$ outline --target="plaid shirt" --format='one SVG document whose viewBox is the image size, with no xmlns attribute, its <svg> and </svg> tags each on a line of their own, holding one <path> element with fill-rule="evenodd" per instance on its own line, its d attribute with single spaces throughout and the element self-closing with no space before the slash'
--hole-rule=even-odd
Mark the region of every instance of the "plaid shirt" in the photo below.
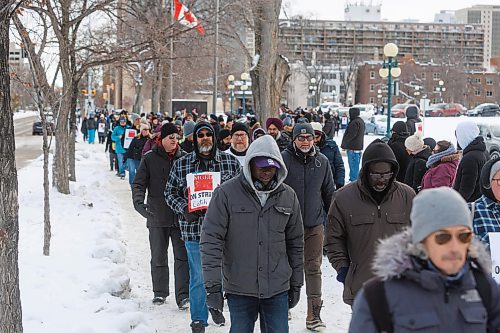
<svg viewBox="0 0 500 333">
<path fill-rule="evenodd" d="M 489 246 L 489 239 L 488 232 L 500 232 L 500 204 L 483 195 L 472 204 L 468 204 L 471 206 L 474 205 L 472 209 L 474 210 L 474 215 L 473 226 L 474 232 L 479 239 Z"/>
<path fill-rule="evenodd" d="M 179 222 L 183 241 L 200 241 L 202 217 L 197 222 L 189 223 L 185 220 L 183 215 L 188 204 L 187 185 L 186 177 L 189 173 L 206 171 L 211 172 L 221 172 L 221 184 L 240 174 L 240 165 L 238 161 L 235 157 L 217 150 L 214 158 L 208 161 L 207 170 L 203 169 L 200 161 L 194 151 L 175 161 L 171 169 L 165 190 L 165 198 L 168 205 L 173 211 L 179 215 Z"/>
</svg>

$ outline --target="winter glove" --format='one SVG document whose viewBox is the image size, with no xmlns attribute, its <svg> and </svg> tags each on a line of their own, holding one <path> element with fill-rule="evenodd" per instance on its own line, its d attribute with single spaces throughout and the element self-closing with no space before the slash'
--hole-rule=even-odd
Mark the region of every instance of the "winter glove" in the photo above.
<svg viewBox="0 0 500 333">
<path fill-rule="evenodd" d="M 337 273 L 337 278 L 336 276 L 337 281 L 338 281 L 344 284 L 345 282 L 346 277 L 349 267 L 342 267 Z"/>
<path fill-rule="evenodd" d="M 136 203 L 138 204 L 134 204 L 134 206 L 135 210 L 145 218 L 147 219 L 150 218 L 154 217 L 154 215 L 151 211 L 149 205 L 142 203 Z"/>
<path fill-rule="evenodd" d="M 204 216 L 205 210 L 196 211 L 192 212 L 189 212 L 189 208 L 188 210 L 187 206 L 183 215 L 186 222 L 190 223 L 197 222 L 200 218 Z"/>
<path fill-rule="evenodd" d="M 223 310 L 223 305 L 224 303 L 223 298 L 222 289 L 220 284 L 216 284 L 208 288 L 206 288 L 207 295 L 206 299 L 207 305 L 210 308 L 218 310 L 222 312 Z"/>
<path fill-rule="evenodd" d="M 300 298 L 300 293 L 301 287 L 297 286 L 291 286 L 288 292 L 288 305 L 289 309 L 291 309 L 295 307 L 298 303 Z"/>
</svg>

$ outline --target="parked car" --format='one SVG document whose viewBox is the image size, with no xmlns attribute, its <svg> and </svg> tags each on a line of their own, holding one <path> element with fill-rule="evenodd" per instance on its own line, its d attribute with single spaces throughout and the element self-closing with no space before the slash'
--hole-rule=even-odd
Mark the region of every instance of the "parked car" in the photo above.
<svg viewBox="0 0 500 333">
<path fill-rule="evenodd" d="M 484 139 L 486 146 L 487 151 L 490 153 L 490 158 L 495 158 L 500 157 L 500 124 L 478 124 L 479 130 L 480 130 L 480 134 Z"/>
<path fill-rule="evenodd" d="M 385 135 L 387 131 L 387 116 L 385 115 L 375 115 L 368 118 L 370 119 L 365 120 L 365 135 L 373 133 L 373 134 L 378 135 Z M 391 128 L 397 120 L 398 119 L 392 119 L 391 117 Z"/>
<path fill-rule="evenodd" d="M 39 115 L 35 121 L 34 120 L 32 131 L 32 135 L 42 135 L 43 131 L 42 124 L 40 116 Z M 55 126 L 53 116 L 52 114 L 46 114 L 45 116 L 46 120 L 49 124 L 49 130 L 48 135 L 52 135 L 55 131 Z"/>
<path fill-rule="evenodd" d="M 437 103 L 439 104 L 435 104 L 431 105 L 429 109 L 425 110 L 425 116 L 428 117 L 432 117 L 455 116 L 459 116 L 465 114 L 466 110 L 461 104 L 455 103 Z"/>
<path fill-rule="evenodd" d="M 328 112 L 329 110 L 333 110 L 337 108 L 342 107 L 342 105 L 341 103 L 331 102 L 324 102 L 318 107 L 318 111 L 319 110 L 323 112 Z"/>
<path fill-rule="evenodd" d="M 482 117 L 492 116 L 497 117 L 495 116 L 500 116 L 500 106 L 496 104 L 490 103 L 484 103 L 479 105 L 475 108 L 466 112 L 467 116 L 484 116 Z"/>
<path fill-rule="evenodd" d="M 360 118 L 361 118 L 365 121 L 367 120 L 375 114 L 375 109 L 374 105 L 370 104 L 357 104 L 352 106 L 360 109 Z"/>
<path fill-rule="evenodd" d="M 406 108 L 411 104 L 397 104 L 391 107 L 391 117 L 400 118 L 405 118 L 406 116 Z"/>
</svg>

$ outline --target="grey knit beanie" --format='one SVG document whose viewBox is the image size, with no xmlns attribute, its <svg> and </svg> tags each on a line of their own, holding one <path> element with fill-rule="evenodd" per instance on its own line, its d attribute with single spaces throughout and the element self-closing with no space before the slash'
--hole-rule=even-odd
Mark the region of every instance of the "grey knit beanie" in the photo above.
<svg viewBox="0 0 500 333">
<path fill-rule="evenodd" d="M 314 131 L 312 126 L 308 123 L 299 123 L 294 126 L 292 134 L 292 138 L 294 141 L 297 137 L 298 136 L 302 134 L 309 134 L 313 136 L 314 136 Z"/>
<path fill-rule="evenodd" d="M 459 193 L 452 189 L 447 187 L 438 187 L 440 188 L 427 189 L 420 192 L 414 199 L 410 216 L 412 228 L 412 242 L 415 244 L 419 243 L 432 233 L 441 229 L 453 226 L 464 226 L 472 229 L 472 216 L 466 203 Z"/>
<path fill-rule="evenodd" d="M 187 137 L 193 134 L 194 128 L 196 124 L 194 121 L 186 121 L 184 124 L 183 129 L 183 133 L 184 137 Z"/>
<path fill-rule="evenodd" d="M 495 175 L 500 169 L 500 160 L 499 160 L 493 164 L 490 170 L 489 181 L 490 185 L 492 181 L 492 180 Z"/>
</svg>

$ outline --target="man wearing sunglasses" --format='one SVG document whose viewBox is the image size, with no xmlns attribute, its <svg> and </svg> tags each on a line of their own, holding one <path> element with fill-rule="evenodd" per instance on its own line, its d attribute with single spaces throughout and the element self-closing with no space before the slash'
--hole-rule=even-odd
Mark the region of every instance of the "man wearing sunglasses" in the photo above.
<svg viewBox="0 0 500 333">
<path fill-rule="evenodd" d="M 188 257 L 190 281 L 190 307 L 192 332 L 204 332 L 208 322 L 208 314 L 209 310 L 215 324 L 221 326 L 225 324 L 225 318 L 219 309 L 207 307 L 206 298 L 206 292 L 204 287 L 199 243 L 200 241 L 201 225 L 207 210 L 200 210 L 189 212 L 188 205 L 188 196 L 187 175 L 192 173 L 207 172 L 216 172 L 220 174 L 221 184 L 237 176 L 240 172 L 240 164 L 236 158 L 218 150 L 216 146 L 215 131 L 209 123 L 202 120 L 194 127 L 194 151 L 176 161 L 172 167 L 165 190 L 165 200 L 170 207 L 179 217 L 179 222 Z"/>
<path fill-rule="evenodd" d="M 328 160 L 314 144 L 314 131 L 312 125 L 308 123 L 300 123 L 295 125 L 292 136 L 293 142 L 282 152 L 283 160 L 289 172 L 284 182 L 294 189 L 299 200 L 304 226 L 304 265 L 307 300 L 307 307 L 306 328 L 314 331 L 318 331 L 326 327 L 320 316 L 322 304 L 322 285 L 321 266 L 323 249 L 324 227 L 327 217 L 327 213 L 335 188 L 331 168 Z"/>
<path fill-rule="evenodd" d="M 182 240 L 177 217 L 164 200 L 163 194 L 170 170 L 174 162 L 185 154 L 178 145 L 179 135 L 178 128 L 172 123 L 166 123 L 161 128 L 160 137 L 156 139 L 151 150 L 142 159 L 132 184 L 132 197 L 135 210 L 147 220 L 151 253 L 151 271 L 154 297 L 153 304 L 158 305 L 163 304 L 170 293 L 169 288 L 169 277 L 168 253 L 169 239 L 172 243 L 174 258 L 175 296 L 179 309 L 186 309 L 189 298 L 189 270 L 186 249 Z M 144 202 L 146 190 L 148 194 L 146 204 Z"/>
<path fill-rule="evenodd" d="M 343 301 L 351 306 L 355 296 L 365 282 L 374 276 L 371 269 L 375 246 L 379 239 L 395 234 L 410 224 L 410 211 L 415 192 L 410 187 L 395 180 L 399 167 L 395 156 L 391 148 L 383 140 L 377 139 L 368 146 L 364 152 L 359 180 L 343 187 L 336 192 L 329 211 L 325 246 L 330 263 L 337 272 L 337 280 L 344 284 Z"/>
<path fill-rule="evenodd" d="M 465 201 L 457 191 L 447 187 L 423 190 L 414 200 L 411 215 L 412 227 L 381 242 L 377 249 L 373 267 L 376 278 L 367 283 L 356 297 L 349 332 L 356 333 L 373 333 L 388 330 L 396 332 L 500 332 L 500 288 L 490 276 L 491 264 L 484 245 L 472 234 L 472 218 Z"/>
</svg>

